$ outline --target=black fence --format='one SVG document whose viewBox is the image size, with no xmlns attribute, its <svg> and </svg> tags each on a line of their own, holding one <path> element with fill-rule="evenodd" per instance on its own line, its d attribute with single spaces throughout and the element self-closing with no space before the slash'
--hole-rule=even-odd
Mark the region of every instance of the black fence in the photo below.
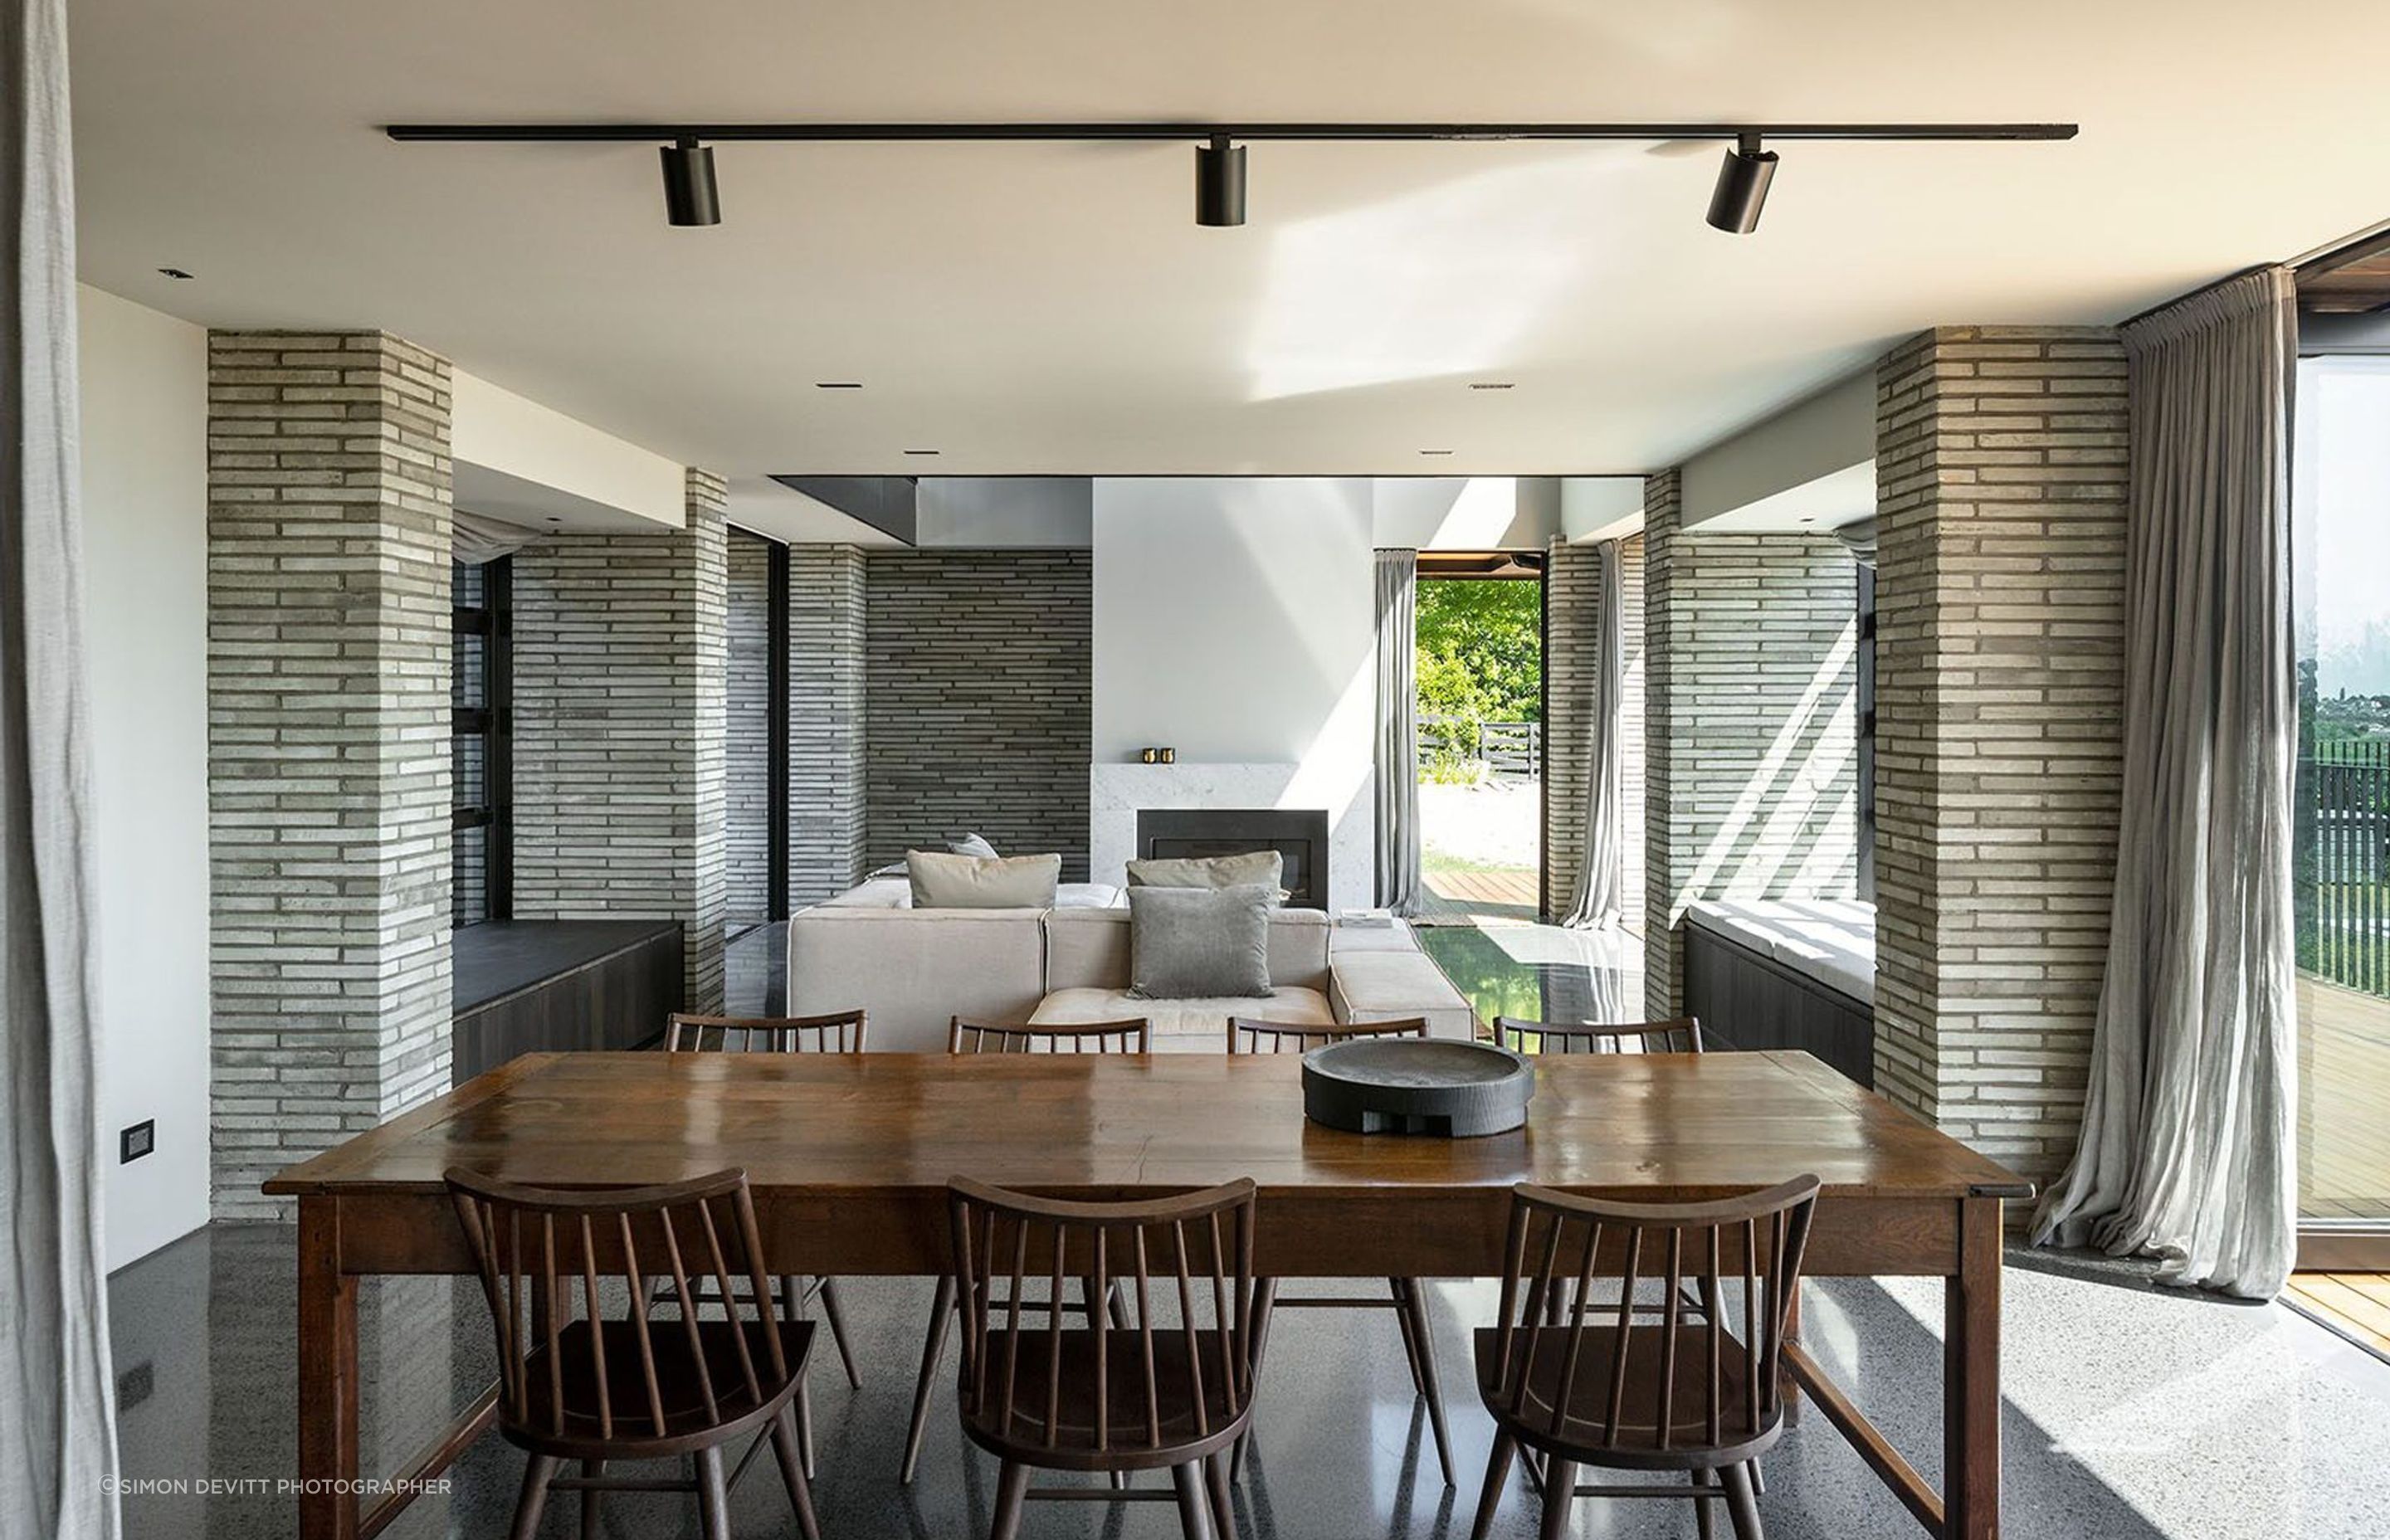
<svg viewBox="0 0 2390 1540">
<path fill-rule="evenodd" d="M 2308 837 L 2301 866 L 2301 966 L 2341 985 L 2380 996 L 2390 996 L 2390 739 L 2372 738 L 2318 743 L 2299 765 L 2299 781 L 2311 810 L 2303 821 Z"/>
</svg>

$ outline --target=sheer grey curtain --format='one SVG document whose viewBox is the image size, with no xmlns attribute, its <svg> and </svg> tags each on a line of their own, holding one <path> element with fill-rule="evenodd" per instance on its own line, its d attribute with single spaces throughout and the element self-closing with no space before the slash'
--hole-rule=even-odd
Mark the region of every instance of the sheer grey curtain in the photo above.
<svg viewBox="0 0 2390 1540">
<path fill-rule="evenodd" d="M 1376 905 L 1405 916 L 1418 912 L 1421 882 L 1416 738 L 1417 723 L 1415 655 L 1417 551 L 1408 549 L 1378 550 L 1375 562 L 1376 690 L 1374 766 L 1376 871 Z"/>
<path fill-rule="evenodd" d="M 2296 727 L 2290 599 L 2289 423 L 2296 327 L 2291 274 L 2277 267 L 2222 283 L 2127 328 L 2131 441 L 2123 809 L 2113 927 L 2079 1151 L 2037 1213 L 2034 1238 L 2161 1257 L 2163 1278 L 2256 1298 L 2273 1295 L 2289 1274 L 2295 1236 L 2291 785 Z"/>
<path fill-rule="evenodd" d="M 0 0 L 0 1042 L 5 1042 L 5 1136 L 9 1176 L 0 1187 L 0 1534 L 30 1540 L 85 1540 L 117 1534 L 116 1502 L 103 1491 L 115 1459 L 99 1215 L 93 994 L 86 665 L 82 638 L 73 229 L 64 0 Z"/>
<path fill-rule="evenodd" d="M 1602 541 L 1596 546 L 1596 597 L 1600 628 L 1591 701 L 1587 703 L 1589 762 L 1585 782 L 1584 848 L 1571 905 L 1561 923 L 1576 929 L 1617 926 L 1624 918 L 1623 737 L 1624 653 L 1620 542 Z"/>
</svg>

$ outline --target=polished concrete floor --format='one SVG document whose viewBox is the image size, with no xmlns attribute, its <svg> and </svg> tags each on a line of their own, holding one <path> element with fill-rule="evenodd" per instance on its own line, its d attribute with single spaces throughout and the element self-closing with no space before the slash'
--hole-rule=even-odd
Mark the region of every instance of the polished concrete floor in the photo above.
<svg viewBox="0 0 2390 1540">
<path fill-rule="evenodd" d="M 2007 1533 L 2023 1540 L 2377 1540 L 2390 1534 L 2390 1368 L 2282 1307 L 2237 1305 L 2054 1273 L 2038 1264 L 2008 1273 Z M 217 1225 L 122 1271 L 111 1283 L 123 1472 L 134 1480 L 257 1482 L 257 1490 L 125 1497 L 127 1540 L 245 1540 L 292 1534 L 293 1503 L 271 1484 L 293 1472 L 293 1232 L 265 1225 Z M 1462 1485 L 1443 1488 L 1390 1316 L 1288 1315 L 1274 1332 L 1259 1400 L 1257 1457 L 1238 1496 L 1244 1535 L 1358 1539 L 1465 1535 L 1490 1431 L 1464 1375 L 1467 1328 L 1493 1314 L 1491 1285 L 1451 1281 L 1431 1287 L 1438 1352 L 1447 1381 Z M 984 1533 L 995 1470 L 964 1444 L 943 1396 L 918 1482 L 908 1491 L 894 1481 L 928 1296 L 926 1282 L 854 1280 L 846 1286 L 866 1383 L 850 1392 L 825 1346 L 814 1372 L 821 1467 L 816 1495 L 827 1537 L 965 1537 Z M 476 1293 L 449 1279 L 369 1283 L 361 1316 L 366 1466 L 384 1474 L 493 1376 L 489 1322 Z M 1929 1475 L 1939 1469 L 1939 1290 L 1925 1282 L 1830 1280 L 1810 1285 L 1810 1343 L 1867 1410 Z M 1762 1512 L 1776 1540 L 1839 1540 L 1920 1533 L 1826 1424 L 1810 1417 L 1770 1458 Z M 425 1498 L 387 1533 L 395 1540 L 504 1535 L 521 1468 L 521 1456 L 493 1437 L 459 1462 L 446 1495 Z M 1177 1534 L 1168 1505 L 1032 1505 L 1029 1535 L 1161 1537 Z M 1684 1504 L 1587 1502 L 1573 1527 L 1583 1537 L 1690 1536 L 1694 1527 Z M 601 1532 L 622 1539 L 695 1534 L 694 1509 L 667 1495 L 612 1498 Z M 749 1538 L 795 1533 L 766 1458 L 735 1496 L 737 1534 Z M 1536 1504 L 1513 1480 L 1499 1534 L 1533 1534 Z M 578 1534 L 572 1503 L 552 1504 L 543 1535 Z"/>
</svg>

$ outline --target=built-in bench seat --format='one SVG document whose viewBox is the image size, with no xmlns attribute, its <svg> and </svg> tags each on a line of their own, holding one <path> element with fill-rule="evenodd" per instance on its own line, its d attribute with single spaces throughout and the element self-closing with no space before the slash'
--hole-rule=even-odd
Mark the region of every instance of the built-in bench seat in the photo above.
<svg viewBox="0 0 2390 1540">
<path fill-rule="evenodd" d="M 1717 900 L 1692 903 L 1686 914 L 1686 1005 L 1721 1046 L 1747 1049 L 1796 1048 L 1810 1052 L 1862 1085 L 1873 1084 L 1874 905 L 1857 900 Z"/>
</svg>

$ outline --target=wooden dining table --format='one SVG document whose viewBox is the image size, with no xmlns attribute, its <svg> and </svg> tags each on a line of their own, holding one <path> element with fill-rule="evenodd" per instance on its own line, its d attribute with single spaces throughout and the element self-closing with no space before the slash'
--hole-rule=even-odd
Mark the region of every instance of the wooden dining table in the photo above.
<svg viewBox="0 0 2390 1540">
<path fill-rule="evenodd" d="M 494 1421 L 495 1389 L 429 1442 L 370 1506 L 359 1497 L 358 1279 L 376 1275 L 468 1275 L 473 1268 L 442 1178 L 454 1166 L 527 1184 L 580 1188 L 668 1182 L 737 1166 L 749 1175 L 769 1275 L 933 1275 L 948 1267 L 945 1183 L 957 1173 L 1054 1197 L 1156 1197 L 1246 1175 L 1257 1183 L 1256 1272 L 1288 1277 L 1489 1277 L 1501 1272 L 1512 1185 L 1523 1181 L 1600 1197 L 1682 1203 L 1815 1174 L 1824 1185 L 1806 1258 L 1811 1277 L 1938 1277 L 1945 1281 L 1944 1486 L 1937 1492 L 1794 1341 L 1785 1355 L 1794 1383 L 1933 1535 L 1991 1540 L 2000 1533 L 1999 1345 L 2003 1202 L 2032 1193 L 2016 1175 L 1798 1052 L 1553 1057 L 1541 1060 L 1524 1128 L 1470 1139 L 1341 1133 L 1305 1121 L 1297 1057 L 1181 1054 L 1141 1056 L 746 1055 L 569 1053 L 522 1057 L 271 1179 L 263 1191 L 297 1200 L 300 1513 L 302 1540 L 369 1540 Z"/>
</svg>

